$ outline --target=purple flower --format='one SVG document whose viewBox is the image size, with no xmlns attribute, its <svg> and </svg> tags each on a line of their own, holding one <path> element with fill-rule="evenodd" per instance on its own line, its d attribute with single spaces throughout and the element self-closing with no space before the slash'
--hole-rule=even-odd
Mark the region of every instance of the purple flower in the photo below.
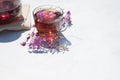
<svg viewBox="0 0 120 80">
<path fill-rule="evenodd" d="M 26 45 L 26 42 L 22 42 L 21 45 L 24 46 Z"/>
<path fill-rule="evenodd" d="M 42 52 L 40 51 L 45 52 L 41 50 L 46 50 L 52 53 L 54 53 L 56 51 L 57 52 L 61 52 L 61 50 L 65 51 L 64 47 L 67 47 L 65 46 L 60 46 L 60 43 L 58 41 L 60 40 L 58 39 L 62 37 L 60 36 L 61 37 L 56 37 L 50 33 L 46 33 L 45 36 L 46 37 L 41 37 L 38 32 L 33 31 L 33 33 L 32 31 L 26 39 L 27 40 L 21 43 L 22 46 L 26 46 L 28 44 L 29 49 L 33 51 L 29 51 L 32 52 L 36 52 L 36 50 L 39 50 L 37 52 Z M 71 17 L 71 13 L 72 12 L 68 11 L 65 16 L 64 16 L 62 20 L 63 20 L 63 24 L 61 25 L 64 27 L 73 25 L 72 24 Z M 48 18 L 53 18 L 57 15 L 53 13 L 46 14 L 44 11 L 41 11 L 37 13 L 36 16 L 42 18 L 40 19 L 45 19 L 43 18 L 47 15 L 51 16 Z"/>
<path fill-rule="evenodd" d="M 27 42 L 30 38 L 30 37 L 29 35 L 27 38 Z"/>
<path fill-rule="evenodd" d="M 66 21 L 62 24 L 65 26 L 65 23 L 69 28 L 72 24 L 71 17 L 71 12 L 69 10 L 63 19 Z"/>
</svg>

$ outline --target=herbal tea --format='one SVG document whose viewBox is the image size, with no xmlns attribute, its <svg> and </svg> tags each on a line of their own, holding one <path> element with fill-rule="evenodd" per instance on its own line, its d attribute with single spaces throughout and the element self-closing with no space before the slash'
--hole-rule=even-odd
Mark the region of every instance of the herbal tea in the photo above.
<svg viewBox="0 0 120 80">
<path fill-rule="evenodd" d="M 54 9 L 52 9 L 48 8 L 50 9 L 45 9 L 39 10 L 34 13 L 35 25 L 40 35 L 40 36 L 45 37 L 46 36 L 51 37 L 49 36 L 56 37 L 57 36 L 59 31 L 58 31 L 60 24 L 62 18 L 60 17 L 64 14 L 59 11 Z"/>
</svg>

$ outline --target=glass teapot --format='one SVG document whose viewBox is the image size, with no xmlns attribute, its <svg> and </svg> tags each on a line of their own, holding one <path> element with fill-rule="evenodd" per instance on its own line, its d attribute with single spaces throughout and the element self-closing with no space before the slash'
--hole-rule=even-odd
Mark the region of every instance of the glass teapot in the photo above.
<svg viewBox="0 0 120 80">
<path fill-rule="evenodd" d="M 8 22 L 9 21 L 14 20 L 20 15 L 21 11 L 21 1 L 19 0 L 0 0 L 0 23 L 4 22 Z"/>
</svg>

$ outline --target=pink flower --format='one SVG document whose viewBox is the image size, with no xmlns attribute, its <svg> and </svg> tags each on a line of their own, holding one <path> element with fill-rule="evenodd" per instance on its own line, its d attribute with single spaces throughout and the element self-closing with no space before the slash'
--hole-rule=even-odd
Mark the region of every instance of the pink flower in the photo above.
<svg viewBox="0 0 120 80">
<path fill-rule="evenodd" d="M 29 51 L 32 52 L 39 52 L 40 49 L 40 52 L 46 52 L 46 51 L 42 51 L 42 49 L 45 50 L 47 47 L 47 51 L 51 52 L 51 53 L 57 51 L 55 52 L 60 52 L 62 48 L 63 51 L 65 46 L 62 46 L 61 48 L 59 41 L 59 39 L 62 37 L 57 37 L 53 35 L 52 34 L 51 32 L 46 34 L 45 33 L 45 37 L 41 37 L 38 32 L 33 31 L 33 32 L 29 34 L 29 36 L 25 39 L 27 40 L 21 43 L 22 46 L 26 46 L 28 44 L 29 49 L 33 51 Z M 62 20 L 64 21 L 62 25 L 63 27 L 68 26 L 68 27 L 72 25 L 71 17 L 71 13 L 72 12 L 68 11 L 65 16 L 64 16 Z M 43 11 L 41 11 L 37 13 L 36 16 L 39 17 L 44 20 L 46 16 L 49 18 L 48 20 L 55 18 L 57 14 L 55 14 L 52 12 L 48 14 Z M 35 29 L 35 24 L 34 27 Z M 37 50 L 39 51 L 36 51 Z"/>
<path fill-rule="evenodd" d="M 21 45 L 24 46 L 26 45 L 26 42 L 22 42 Z"/>
</svg>

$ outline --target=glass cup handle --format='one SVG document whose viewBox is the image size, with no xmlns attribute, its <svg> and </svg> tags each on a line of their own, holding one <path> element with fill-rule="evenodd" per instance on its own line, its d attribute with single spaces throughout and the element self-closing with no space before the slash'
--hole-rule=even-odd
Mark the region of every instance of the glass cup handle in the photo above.
<svg viewBox="0 0 120 80">
<path fill-rule="evenodd" d="M 60 32 L 62 32 L 66 30 L 66 29 L 72 25 L 71 16 L 71 14 L 69 10 L 64 17 L 63 17 L 61 22 L 60 25 L 61 23 L 60 28 Z"/>
<path fill-rule="evenodd" d="M 68 27 L 66 24 L 64 19 L 62 19 L 59 31 L 61 32 L 65 31 Z"/>
</svg>

